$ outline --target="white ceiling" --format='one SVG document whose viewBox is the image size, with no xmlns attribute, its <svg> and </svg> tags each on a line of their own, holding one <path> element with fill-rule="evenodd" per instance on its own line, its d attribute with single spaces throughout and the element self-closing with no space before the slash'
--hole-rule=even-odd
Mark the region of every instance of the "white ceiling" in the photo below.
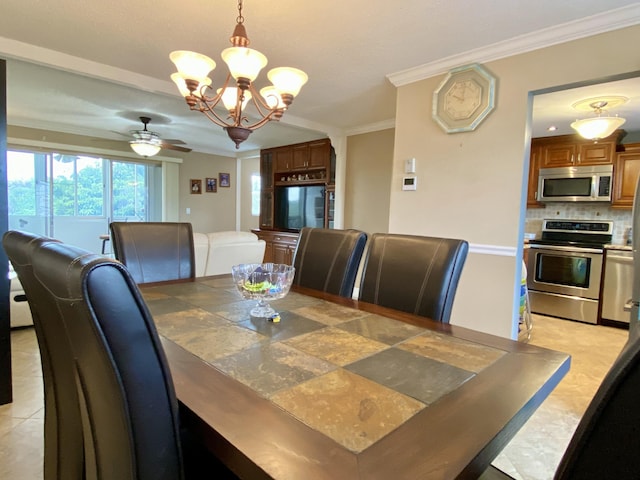
<svg viewBox="0 0 640 480">
<path fill-rule="evenodd" d="M 270 124 L 254 132 L 238 151 L 242 152 L 314 139 L 335 132 L 357 132 L 394 124 L 395 85 L 441 73 L 454 66 L 472 62 L 485 62 L 507 55 L 640 22 L 640 3 L 627 0 L 582 0 L 576 3 L 551 0 L 405 0 L 396 3 L 385 0 L 325 0 L 321 2 L 246 0 L 243 13 L 251 46 L 267 55 L 269 67 L 294 66 L 308 72 L 310 80 L 279 124 Z M 152 116 L 151 129 L 165 138 L 180 138 L 196 151 L 235 156 L 237 152 L 224 132 L 201 115 L 190 111 L 168 77 L 175 70 L 167 55 L 179 49 L 199 51 L 219 61 L 212 80 L 218 86 L 227 74 L 218 52 L 226 48 L 237 17 L 237 1 L 157 0 L 90 2 L 83 0 L 2 0 L 0 7 L 0 57 L 8 59 L 8 124 L 122 140 L 129 130 L 140 128 L 139 115 Z M 535 99 L 534 136 L 542 136 L 547 124 L 575 120 L 576 114 L 566 108 L 576 101 L 563 96 Z M 638 85 L 616 85 L 616 92 L 625 92 L 633 101 L 614 111 L 630 118 L 624 128 L 631 129 L 640 91 Z M 584 98 L 604 93 L 593 86 L 591 91 L 571 94 Z"/>
</svg>

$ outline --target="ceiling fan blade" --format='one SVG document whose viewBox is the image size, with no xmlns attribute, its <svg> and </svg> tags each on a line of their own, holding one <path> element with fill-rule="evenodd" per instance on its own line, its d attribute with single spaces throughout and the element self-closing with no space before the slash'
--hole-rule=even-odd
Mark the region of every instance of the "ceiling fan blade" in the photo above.
<svg viewBox="0 0 640 480">
<path fill-rule="evenodd" d="M 183 152 L 191 152 L 192 150 L 191 148 L 183 147 L 169 143 L 166 143 L 164 140 L 161 145 L 161 148 L 171 150 Z"/>
<path fill-rule="evenodd" d="M 126 133 L 119 132 L 114 130 L 110 130 L 110 132 L 121 136 L 130 138 L 131 136 L 130 134 Z"/>
<path fill-rule="evenodd" d="M 179 145 L 183 145 L 187 143 L 179 139 L 163 139 L 163 142 L 169 144 Z"/>
</svg>

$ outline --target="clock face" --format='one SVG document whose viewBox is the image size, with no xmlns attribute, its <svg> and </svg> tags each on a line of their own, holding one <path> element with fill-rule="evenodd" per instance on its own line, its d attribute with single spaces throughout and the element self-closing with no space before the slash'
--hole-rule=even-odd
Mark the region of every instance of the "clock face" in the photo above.
<svg viewBox="0 0 640 480">
<path fill-rule="evenodd" d="M 456 133 L 474 130 L 494 108 L 495 92 L 495 79 L 477 64 L 473 64 L 452 70 L 434 93 L 433 98 L 433 119 L 448 133 Z"/>
<path fill-rule="evenodd" d="M 470 118 L 477 110 L 480 107 L 482 99 L 482 87 L 472 79 L 459 81 L 452 84 L 450 89 L 446 92 L 444 100 L 444 107 L 448 115 L 455 120 L 464 120 Z"/>
</svg>

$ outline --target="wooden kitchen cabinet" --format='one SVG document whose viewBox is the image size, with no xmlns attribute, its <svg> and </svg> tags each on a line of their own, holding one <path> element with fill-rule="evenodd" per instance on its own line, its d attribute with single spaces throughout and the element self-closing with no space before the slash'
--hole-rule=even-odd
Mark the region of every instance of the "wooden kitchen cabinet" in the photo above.
<svg viewBox="0 0 640 480">
<path fill-rule="evenodd" d="M 538 139 L 540 146 L 540 168 L 546 168 L 570 166 L 574 166 L 574 159 L 576 156 L 576 146 L 574 142 L 570 140 L 564 141 L 548 140 Z"/>
<path fill-rule="evenodd" d="M 584 139 L 576 135 L 564 135 L 552 137 L 541 137 L 532 139 L 531 145 L 527 199 L 527 208 L 539 208 L 545 205 L 537 201 L 537 193 L 539 169 L 546 168 L 565 167 L 583 165 L 598 165 L 623 163 L 621 167 L 614 167 L 614 173 L 612 199 L 612 208 L 626 208 L 630 205 L 629 196 L 630 189 L 635 187 L 634 164 L 635 157 L 629 156 L 618 159 L 619 151 L 623 147 L 618 144 L 626 132 L 619 130 L 607 138 L 596 142 Z M 633 192 L 631 192 L 631 203 L 633 199 Z"/>
<path fill-rule="evenodd" d="M 265 241 L 265 253 L 263 262 L 268 263 L 278 263 L 292 265 L 299 235 L 298 233 L 263 230 L 256 229 L 251 231 L 256 234 L 259 238 Z"/>
<path fill-rule="evenodd" d="M 637 181 L 640 176 L 640 143 L 624 145 L 624 151 L 617 153 L 614 171 L 612 198 L 611 207 L 619 209 L 632 209 Z"/>
<path fill-rule="evenodd" d="M 595 143 L 579 144 L 577 164 L 584 165 L 592 165 L 611 164 L 615 159 L 615 154 L 617 146 L 617 141 L 615 140 L 606 142 L 602 141 Z"/>
<path fill-rule="evenodd" d="M 537 193 L 539 173 L 539 166 L 542 147 L 541 142 L 537 139 L 532 139 L 530 158 L 528 183 L 527 208 L 541 208 L 545 205 L 537 201 Z"/>
<path fill-rule="evenodd" d="M 597 141 L 589 140 L 583 138 L 578 135 L 563 135 L 552 137 L 542 137 L 533 139 L 537 141 L 540 149 L 540 157 L 539 168 L 567 167 L 568 166 L 613 164 L 617 147 L 619 142 L 625 133 L 623 130 L 618 130 L 608 137 Z"/>
</svg>

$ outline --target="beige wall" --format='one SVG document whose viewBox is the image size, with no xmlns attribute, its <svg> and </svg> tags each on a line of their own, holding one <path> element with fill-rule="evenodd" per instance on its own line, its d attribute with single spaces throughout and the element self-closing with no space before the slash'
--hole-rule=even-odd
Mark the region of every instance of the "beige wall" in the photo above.
<svg viewBox="0 0 640 480">
<path fill-rule="evenodd" d="M 390 192 L 394 142 L 394 129 L 380 131 L 352 136 L 347 138 L 347 153 L 345 183 L 345 199 L 344 222 L 345 228 L 355 228 L 369 233 L 382 232 L 388 232 Z"/>
<path fill-rule="evenodd" d="M 185 153 L 163 150 L 158 156 L 152 157 L 149 161 L 166 163 L 163 171 L 168 177 L 165 182 L 164 200 L 165 221 L 184 221 L 193 223 L 194 232 L 209 232 L 236 229 L 236 218 L 237 162 L 235 158 L 204 154 L 196 152 Z M 139 156 L 132 152 L 127 141 L 112 141 L 77 135 L 12 126 L 8 126 L 9 148 L 57 148 L 63 151 L 65 146 L 71 151 L 95 154 L 101 154 L 110 158 L 133 159 L 140 160 Z M 206 177 L 217 177 L 222 172 L 231 174 L 231 186 L 227 188 L 218 187 L 217 193 L 208 193 L 204 191 L 199 195 L 190 195 L 190 179 L 202 179 L 203 189 Z M 185 213 L 185 208 L 191 208 L 191 215 Z"/>
<path fill-rule="evenodd" d="M 238 182 L 235 158 L 203 154 L 191 151 L 180 166 L 179 179 L 179 221 L 191 222 L 195 232 L 210 232 L 232 230 L 236 230 L 236 191 L 238 187 Z M 205 192 L 205 179 L 210 176 L 219 180 L 219 173 L 230 173 L 230 187 L 221 187 L 218 180 L 217 193 Z M 200 179 L 202 183 L 202 194 L 191 194 L 190 187 L 190 179 Z M 186 208 L 190 208 L 190 214 L 186 213 Z"/>
<path fill-rule="evenodd" d="M 640 25 L 484 64 L 498 79 L 496 108 L 474 132 L 447 135 L 431 118 L 432 95 L 444 76 L 428 79 L 398 88 L 395 144 L 390 201 L 389 230 L 395 232 L 463 238 L 469 241 L 472 247 L 461 280 L 452 315 L 452 323 L 508 337 L 515 337 L 519 296 L 520 241 L 523 231 L 525 212 L 523 195 L 528 164 L 528 140 L 529 92 L 586 80 L 603 80 L 608 76 L 640 70 L 640 56 L 623 53 L 628 45 L 635 45 L 640 37 Z M 403 192 L 400 187 L 404 158 L 416 157 L 418 192 Z"/>
</svg>

